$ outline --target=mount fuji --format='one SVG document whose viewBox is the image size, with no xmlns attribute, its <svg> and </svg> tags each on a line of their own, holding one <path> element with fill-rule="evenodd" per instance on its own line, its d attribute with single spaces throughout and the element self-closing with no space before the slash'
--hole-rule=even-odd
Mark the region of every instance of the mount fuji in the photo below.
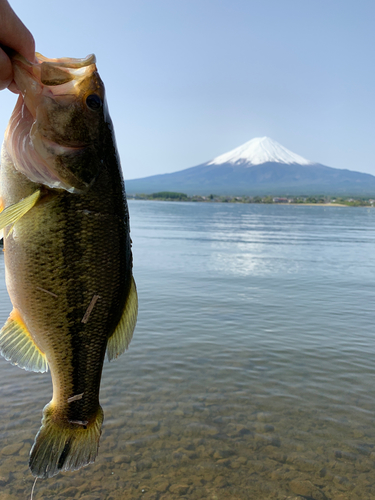
<svg viewBox="0 0 375 500">
<path fill-rule="evenodd" d="M 267 137 L 253 139 L 240 146 L 209 161 L 194 167 L 167 174 L 155 175 L 143 178 L 126 180 L 126 189 L 129 194 L 150 194 L 159 191 L 174 191 L 183 192 L 189 195 L 199 194 L 238 195 L 262 195 L 267 194 L 286 195 L 323 194 L 339 195 L 375 195 L 375 176 L 350 170 L 334 168 L 310 161 L 290 151 L 275 141 Z"/>
</svg>

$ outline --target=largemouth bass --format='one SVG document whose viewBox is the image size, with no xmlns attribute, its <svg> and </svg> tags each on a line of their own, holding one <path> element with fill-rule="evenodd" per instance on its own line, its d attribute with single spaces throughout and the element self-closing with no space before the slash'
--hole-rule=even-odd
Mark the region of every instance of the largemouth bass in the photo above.
<svg viewBox="0 0 375 500">
<path fill-rule="evenodd" d="M 0 177 L 0 229 L 4 229 L 4 251 L 7 287 L 13 309 L 0 334 L 0 352 L 8 360 L 22 368 L 38 372 L 51 371 L 53 390 L 52 400 L 43 410 L 42 424 L 31 451 L 29 464 L 32 474 L 37 477 L 52 477 L 60 471 L 74 470 L 93 462 L 97 455 L 103 415 L 99 400 L 100 382 L 105 352 L 110 361 L 125 351 L 132 337 L 137 317 L 137 294 L 132 272 L 132 257 L 128 209 L 113 128 L 106 103 L 104 86 L 99 76 L 93 54 L 84 59 L 48 59 L 37 53 L 35 62 L 31 63 L 19 55 L 13 55 L 14 79 L 21 93 L 8 125 L 2 150 Z"/>
</svg>

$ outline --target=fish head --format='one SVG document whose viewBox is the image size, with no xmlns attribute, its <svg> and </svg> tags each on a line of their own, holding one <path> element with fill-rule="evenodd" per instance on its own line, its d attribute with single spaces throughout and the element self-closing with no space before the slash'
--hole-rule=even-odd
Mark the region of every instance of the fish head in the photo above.
<svg viewBox="0 0 375 500">
<path fill-rule="evenodd" d="M 108 140 L 108 133 L 113 130 L 106 103 L 104 85 L 97 71 L 95 56 L 91 55 L 83 59 L 62 58 L 58 59 L 49 59 L 37 53 L 35 62 L 30 62 L 18 54 L 12 58 L 14 73 L 14 79 L 21 94 L 8 126 L 5 139 L 5 145 L 16 168 L 24 174 L 32 181 L 54 188 L 66 189 L 71 192 L 81 192 L 87 190 L 94 181 L 103 167 Z"/>
</svg>

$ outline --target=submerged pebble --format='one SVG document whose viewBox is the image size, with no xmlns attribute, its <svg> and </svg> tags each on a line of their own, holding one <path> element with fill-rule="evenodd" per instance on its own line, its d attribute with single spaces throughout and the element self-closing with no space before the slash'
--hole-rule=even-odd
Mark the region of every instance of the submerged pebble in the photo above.
<svg viewBox="0 0 375 500">
<path fill-rule="evenodd" d="M 373 278 L 368 267 L 357 274 L 356 259 L 350 260 L 347 268 L 337 267 L 336 255 L 351 245 L 358 251 L 358 237 L 364 218 L 357 215 L 356 223 L 347 230 L 343 242 L 341 229 L 334 242 L 330 235 L 337 225 L 330 225 L 324 236 L 319 233 L 319 220 L 314 217 L 313 229 L 306 241 L 298 233 L 305 235 L 305 219 L 297 218 L 287 239 L 276 226 L 272 226 L 272 243 L 268 245 L 265 231 L 255 261 L 260 267 L 272 248 L 272 259 L 268 258 L 263 277 L 235 276 L 232 281 L 215 274 L 213 264 L 217 251 L 216 242 L 208 241 L 214 250 L 202 249 L 199 238 L 189 247 L 188 239 L 174 239 L 172 229 L 165 241 L 153 239 L 158 245 L 155 259 L 161 270 L 147 268 L 139 281 L 142 307 L 139 330 L 129 356 L 105 366 L 101 398 L 106 417 L 97 462 L 81 470 L 36 483 L 34 500 L 80 500 L 97 496 L 102 500 L 302 500 L 369 500 L 375 498 L 375 446 L 373 382 L 375 371 L 371 344 L 363 333 L 366 327 L 372 336 L 373 318 L 373 300 Z M 0 454 L 1 500 L 17 500 L 29 498 L 33 482 L 27 467 L 27 455 L 40 421 L 40 409 L 46 402 L 39 394 L 49 390 L 49 381 L 41 376 L 24 391 L 25 373 L 10 366 L 1 366 L 3 381 L 13 378 L 12 385 L 4 386 L 4 398 L 17 397 L 17 414 L 13 419 L 8 408 L 3 407 L 2 443 L 14 447 L 14 454 Z M 321 252 L 332 257 L 327 281 L 320 276 L 284 273 L 281 278 L 273 271 L 283 246 L 297 258 L 293 262 L 305 268 L 306 248 L 311 250 L 311 259 L 306 261 L 316 273 L 322 263 L 316 258 Z M 174 277 L 173 259 L 182 241 L 184 252 L 192 248 L 213 260 L 202 266 L 202 278 L 189 269 L 190 281 L 178 271 Z M 175 222 L 175 212 L 166 204 L 139 202 L 142 211 L 142 237 L 149 246 L 148 231 L 153 230 L 156 209 Z M 212 218 L 203 220 L 205 236 L 211 223 L 222 226 L 233 211 L 211 204 Z M 219 316 L 228 303 L 238 317 L 235 331 L 228 329 Z M 167 286 L 154 294 L 148 290 L 149 281 L 162 276 L 168 274 Z M 325 329 L 319 315 L 322 311 L 338 318 L 338 329 Z M 337 295 L 323 293 L 328 281 L 332 282 L 332 268 L 338 275 Z M 318 307 L 308 315 L 303 314 L 310 300 L 314 300 L 319 284 Z M 186 308 L 186 290 L 191 290 L 191 317 L 180 314 Z M 220 229 L 217 240 L 228 249 L 238 236 L 247 237 L 247 230 L 227 241 L 220 240 Z M 166 252 L 173 272 L 164 268 L 159 253 Z M 364 262 L 371 258 L 372 235 L 367 231 L 368 250 Z M 223 286 L 222 303 L 212 296 Z M 259 229 L 259 214 L 255 213 L 254 235 Z M 178 205 L 190 215 L 195 207 Z M 336 351 L 341 338 L 346 342 L 342 351 Z M 349 224 L 349 218 L 338 217 L 336 222 Z M 357 339 L 348 336 L 346 321 Z M 361 304 L 356 314 L 352 307 L 353 301 Z M 228 283 L 235 295 L 232 300 L 226 287 Z M 348 313 L 337 307 L 344 300 Z M 250 212 L 241 211 L 243 224 Z M 238 252 L 244 263 L 250 255 Z M 298 333 L 292 330 L 298 316 Z M 283 207 L 294 213 L 299 207 Z M 256 323 L 260 313 L 265 321 Z M 263 300 L 272 297 L 272 305 Z M 283 324 L 279 321 L 284 307 Z"/>
</svg>

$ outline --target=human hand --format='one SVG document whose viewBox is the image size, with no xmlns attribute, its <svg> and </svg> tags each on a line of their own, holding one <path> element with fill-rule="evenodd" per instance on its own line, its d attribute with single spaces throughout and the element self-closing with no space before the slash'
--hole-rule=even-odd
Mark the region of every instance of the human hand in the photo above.
<svg viewBox="0 0 375 500">
<path fill-rule="evenodd" d="M 13 80 L 13 71 L 10 59 L 2 47 L 13 49 L 25 57 L 32 62 L 35 60 L 35 44 L 34 39 L 30 32 L 25 26 L 12 9 L 7 0 L 0 0 L 0 91 L 8 87 L 12 92 L 19 93 L 19 92 Z"/>
</svg>

